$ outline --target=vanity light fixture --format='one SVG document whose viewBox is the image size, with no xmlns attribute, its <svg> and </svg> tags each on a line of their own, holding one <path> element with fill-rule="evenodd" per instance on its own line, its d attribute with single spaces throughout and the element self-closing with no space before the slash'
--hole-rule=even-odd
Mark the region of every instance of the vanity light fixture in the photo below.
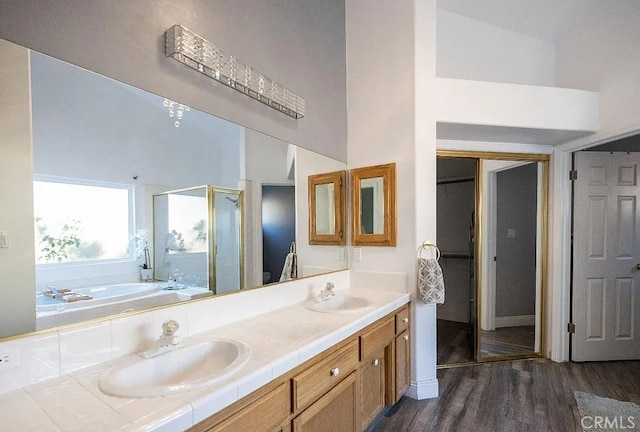
<svg viewBox="0 0 640 432">
<path fill-rule="evenodd" d="M 304 117 L 305 111 L 305 100 L 284 86 L 274 81 L 247 65 L 239 61 L 234 57 L 224 53 L 215 45 L 180 25 L 174 25 L 165 32 L 165 54 L 218 82 L 230 87 L 283 113 L 296 119 Z"/>
</svg>

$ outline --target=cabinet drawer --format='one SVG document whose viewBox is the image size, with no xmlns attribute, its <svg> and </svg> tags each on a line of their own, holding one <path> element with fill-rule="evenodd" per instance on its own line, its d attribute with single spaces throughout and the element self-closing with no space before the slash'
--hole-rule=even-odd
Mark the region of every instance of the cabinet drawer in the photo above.
<svg viewBox="0 0 640 432">
<path fill-rule="evenodd" d="M 293 387 L 293 407 L 295 412 L 304 407 L 315 400 L 348 375 L 357 367 L 359 358 L 358 341 L 354 340 L 346 345 L 310 367 L 292 379 Z"/>
<path fill-rule="evenodd" d="M 410 320 L 409 315 L 409 310 L 406 306 L 402 311 L 398 312 L 395 317 L 395 334 L 399 334 L 408 329 Z"/>
<path fill-rule="evenodd" d="M 272 391 L 265 395 L 261 398 L 236 413 L 213 428 L 205 429 L 209 432 L 232 432 L 241 431 L 264 432 L 271 432 L 283 424 L 289 416 L 290 410 L 290 393 L 288 383 L 283 383 Z"/>
<path fill-rule="evenodd" d="M 360 336 L 361 346 L 361 360 L 367 359 L 370 356 L 381 350 L 387 345 L 393 341 L 395 335 L 394 330 L 394 317 L 389 317 L 378 325 L 364 333 Z"/>
</svg>

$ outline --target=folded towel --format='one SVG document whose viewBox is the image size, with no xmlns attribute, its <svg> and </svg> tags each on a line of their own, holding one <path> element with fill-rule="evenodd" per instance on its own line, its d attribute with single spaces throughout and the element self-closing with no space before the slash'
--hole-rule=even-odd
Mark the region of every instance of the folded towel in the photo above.
<svg viewBox="0 0 640 432">
<path fill-rule="evenodd" d="M 423 302 L 427 304 L 440 304 L 444 303 L 445 297 L 445 291 L 444 280 L 442 270 L 436 259 L 430 259 L 418 258 L 418 285 L 420 296 Z"/>
<path fill-rule="evenodd" d="M 297 258 L 295 253 L 291 252 L 287 254 L 281 275 L 279 281 L 281 282 L 297 278 Z"/>
</svg>

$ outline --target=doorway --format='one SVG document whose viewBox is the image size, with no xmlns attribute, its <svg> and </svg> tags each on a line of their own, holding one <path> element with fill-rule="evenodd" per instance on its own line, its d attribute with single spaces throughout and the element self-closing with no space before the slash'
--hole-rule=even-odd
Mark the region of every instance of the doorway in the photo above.
<svg viewBox="0 0 640 432">
<path fill-rule="evenodd" d="M 437 158 L 437 242 L 441 252 L 440 263 L 446 283 L 446 303 L 437 305 L 437 332 L 438 344 L 437 359 L 439 365 L 467 363 L 475 361 L 475 307 L 474 253 L 475 237 L 476 176 L 478 160 L 471 158 Z"/>
<path fill-rule="evenodd" d="M 637 136 L 574 153 L 573 212 L 572 278 L 571 361 L 631 360 L 640 358 L 640 291 L 640 233 L 638 229 L 640 221 L 638 169 L 640 162 L 640 148 Z"/>
<path fill-rule="evenodd" d="M 262 185 L 262 222 L 263 244 L 263 284 L 279 282 L 287 254 L 291 252 L 292 244 L 295 244 L 295 187 L 286 185 Z"/>
<path fill-rule="evenodd" d="M 445 304 L 437 306 L 437 367 L 448 367 L 479 362 L 542 356 L 544 343 L 543 316 L 547 234 L 546 226 L 548 170 L 549 155 L 485 153 L 481 152 L 451 152 L 439 151 L 437 162 L 437 242 L 442 254 L 440 262 L 445 280 Z"/>
</svg>

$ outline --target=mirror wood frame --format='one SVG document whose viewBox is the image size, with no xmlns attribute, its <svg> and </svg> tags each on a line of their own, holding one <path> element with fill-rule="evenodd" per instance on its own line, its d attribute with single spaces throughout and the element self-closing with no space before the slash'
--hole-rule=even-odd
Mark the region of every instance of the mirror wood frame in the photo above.
<svg viewBox="0 0 640 432">
<path fill-rule="evenodd" d="M 308 191 L 309 197 L 308 201 L 309 209 L 309 245 L 346 245 L 346 237 L 344 232 L 346 224 L 346 171 L 338 171 L 308 176 Z M 315 186 L 333 184 L 334 188 L 333 198 L 334 200 L 334 224 L 335 228 L 333 234 L 317 234 L 316 207 L 317 203 L 316 190 Z"/>
<path fill-rule="evenodd" d="M 358 168 L 350 170 L 351 198 L 351 243 L 355 246 L 384 246 L 395 247 L 397 239 L 396 190 L 396 162 L 387 164 Z M 362 206 L 361 181 L 374 178 L 383 178 L 383 202 L 384 206 L 383 217 L 383 232 L 379 234 L 372 234 L 362 233 Z"/>
</svg>

